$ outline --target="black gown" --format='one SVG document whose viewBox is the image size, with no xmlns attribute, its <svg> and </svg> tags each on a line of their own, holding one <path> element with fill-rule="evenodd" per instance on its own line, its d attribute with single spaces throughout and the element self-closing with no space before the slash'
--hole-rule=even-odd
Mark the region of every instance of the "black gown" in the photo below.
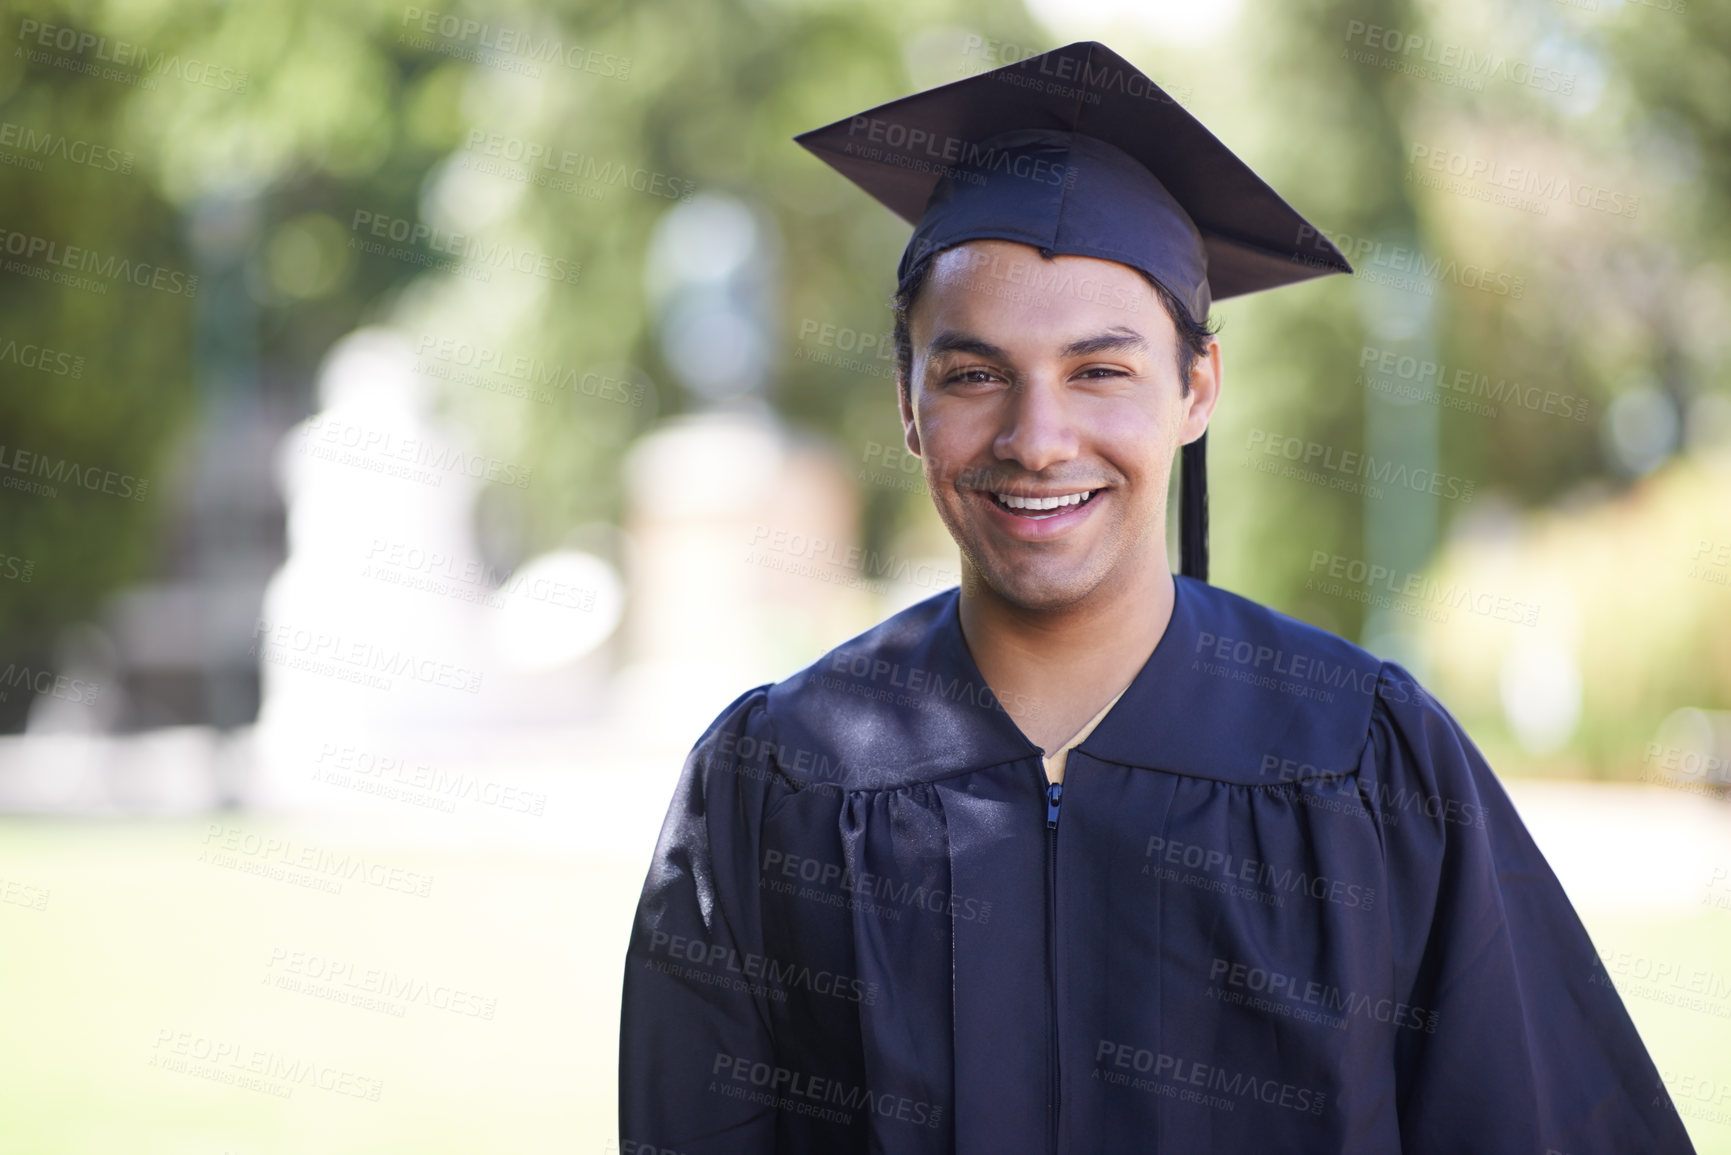
<svg viewBox="0 0 1731 1155">
<path fill-rule="evenodd" d="M 722 711 L 688 757 L 641 894 L 625 967 L 619 1077 L 622 1153 L 1016 1153 L 1235 1152 L 1669 1155 L 1693 1151 L 1655 1069 L 1573 908 L 1474 743 L 1400 665 L 1227 591 L 1179 576 L 1171 623 L 1133 683 L 1069 757 L 1062 787 L 1049 788 L 1040 754 L 993 696 L 961 638 L 954 587 L 889 618 L 785 680 L 747 690 Z"/>
</svg>

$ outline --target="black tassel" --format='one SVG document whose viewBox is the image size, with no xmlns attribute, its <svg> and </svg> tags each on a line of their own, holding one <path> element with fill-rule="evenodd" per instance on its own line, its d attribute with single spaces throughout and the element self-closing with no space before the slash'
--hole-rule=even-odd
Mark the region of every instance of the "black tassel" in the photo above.
<svg viewBox="0 0 1731 1155">
<path fill-rule="evenodd" d="M 1206 430 L 1195 440 L 1181 447 L 1180 507 L 1180 536 L 1181 574 L 1203 582 L 1208 581 L 1208 532 L 1206 470 Z"/>
</svg>

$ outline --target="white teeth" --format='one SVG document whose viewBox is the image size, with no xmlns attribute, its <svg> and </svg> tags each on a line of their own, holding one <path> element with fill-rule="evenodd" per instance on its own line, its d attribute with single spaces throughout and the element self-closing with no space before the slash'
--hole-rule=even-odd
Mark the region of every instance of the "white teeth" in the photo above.
<svg viewBox="0 0 1731 1155">
<path fill-rule="evenodd" d="M 1095 491 L 1083 491 L 1058 497 L 1040 498 L 1029 498 L 997 493 L 993 495 L 1003 504 L 1014 509 L 1050 510 L 1077 504 L 1089 497 Z"/>
</svg>

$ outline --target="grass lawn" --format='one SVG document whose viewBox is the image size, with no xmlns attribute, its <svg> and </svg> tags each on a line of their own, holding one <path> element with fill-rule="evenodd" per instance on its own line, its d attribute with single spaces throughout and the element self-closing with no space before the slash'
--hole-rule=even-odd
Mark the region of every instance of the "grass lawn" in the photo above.
<svg viewBox="0 0 1731 1155">
<path fill-rule="evenodd" d="M 164 822 L 0 821 L 0 1080 L 0 1151 L 38 1155 L 274 1155 L 357 1152 L 417 1155 L 610 1151 L 614 1116 L 617 1010 L 624 940 L 644 865 L 625 856 L 582 857 L 552 849 L 346 843 L 327 829 L 239 818 Z M 1721 997 L 1708 1012 L 1667 1004 L 1662 987 L 1636 989 L 1617 976 L 1628 1004 L 1676 1096 L 1702 1155 L 1731 1155 L 1731 1089 L 1717 1102 L 1684 1100 L 1684 1085 L 1714 1097 L 1731 1084 L 1731 1004 Z M 1704 905 L 1691 913 L 1586 915 L 1601 952 L 1626 951 L 1731 976 L 1731 910 Z M 259 873 L 299 854 L 358 853 L 366 863 L 334 895 Z M 250 838 L 282 840 L 269 854 Z"/>
<path fill-rule="evenodd" d="M 614 1123 L 618 994 L 625 937 L 642 874 L 615 861 L 500 852 L 348 847 L 316 832 L 240 819 L 222 825 L 296 842 L 273 857 L 358 849 L 368 861 L 335 895 L 210 861 L 206 821 L 123 824 L 19 821 L 0 822 L 0 881 L 19 899 L 50 891 L 43 909 L 0 901 L 0 1018 L 7 1024 L 0 1054 L 0 1152 L 152 1155 L 267 1155 L 310 1152 L 451 1153 L 606 1152 Z M 270 862 L 241 843 L 234 862 Z M 433 880 L 426 897 L 412 893 L 427 875 Z"/>
</svg>

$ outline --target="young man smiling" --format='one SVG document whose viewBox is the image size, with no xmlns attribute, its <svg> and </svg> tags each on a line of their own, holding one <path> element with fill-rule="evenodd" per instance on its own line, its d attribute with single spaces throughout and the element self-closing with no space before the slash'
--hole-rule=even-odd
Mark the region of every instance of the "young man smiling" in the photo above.
<svg viewBox="0 0 1731 1155">
<path fill-rule="evenodd" d="M 979 239 L 939 253 L 897 295 L 900 413 L 909 450 L 921 458 L 936 509 L 961 550 L 963 578 L 959 618 L 974 659 L 1019 729 L 1044 750 L 1057 751 L 1132 680 L 1165 630 L 1175 595 L 1165 536 L 1168 482 L 1178 447 L 1201 438 L 1221 390 L 1220 347 L 1169 292 L 1129 266 L 1088 257 L 1045 254 L 1023 243 Z M 1059 289 L 1002 293 L 1004 285 L 1058 285 Z M 1061 760 L 1049 776 L 1061 782 Z"/>
<path fill-rule="evenodd" d="M 1207 583 L 1202 447 L 1221 388 L 1220 351 L 1206 329 L 1210 301 L 1349 268 L 1332 248 L 1300 250 L 1315 231 L 1195 120 L 1104 46 L 1084 42 L 804 134 L 799 141 L 916 226 L 897 273 L 900 415 L 939 512 L 962 553 L 962 582 L 862 633 L 785 680 L 748 689 L 722 711 L 688 757 L 638 905 L 625 971 L 620 1059 L 621 1151 L 840 1153 L 1274 1152 L 1523 1155 L 1691 1151 L 1655 1069 L 1575 913 L 1482 756 L 1449 713 L 1394 662 Z M 1171 574 L 1165 546 L 1167 480 L 1181 458 L 1181 575 Z"/>
</svg>

